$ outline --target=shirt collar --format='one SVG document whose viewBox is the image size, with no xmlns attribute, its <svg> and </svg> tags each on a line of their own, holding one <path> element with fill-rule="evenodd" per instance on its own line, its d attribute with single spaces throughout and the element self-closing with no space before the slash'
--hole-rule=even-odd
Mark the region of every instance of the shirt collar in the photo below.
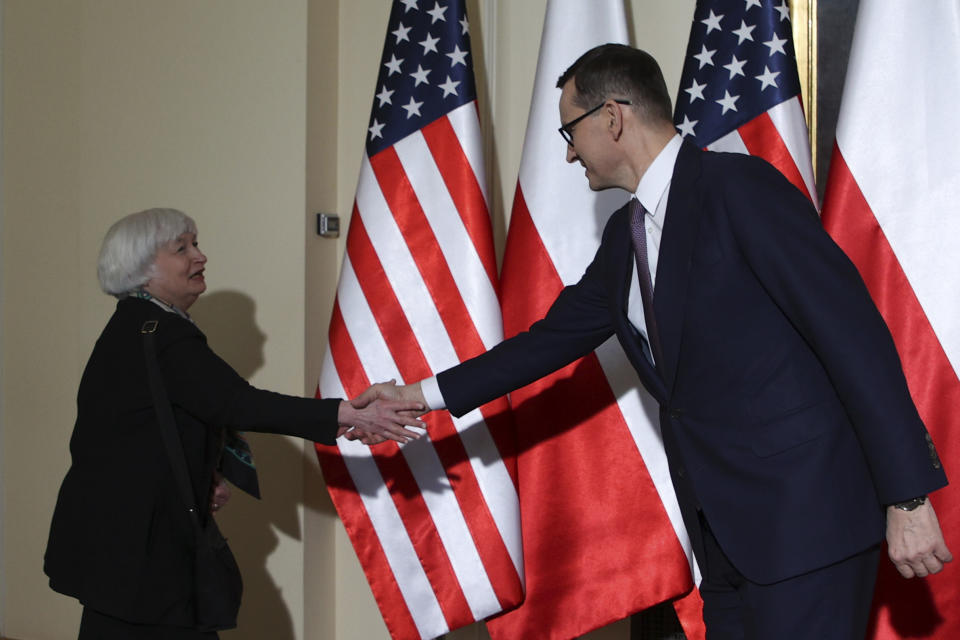
<svg viewBox="0 0 960 640">
<path fill-rule="evenodd" d="M 654 159 L 641 178 L 636 191 L 634 195 L 652 218 L 656 218 L 660 202 L 666 193 L 672 178 L 674 167 L 682 142 L 680 135 L 676 133 Z"/>
</svg>

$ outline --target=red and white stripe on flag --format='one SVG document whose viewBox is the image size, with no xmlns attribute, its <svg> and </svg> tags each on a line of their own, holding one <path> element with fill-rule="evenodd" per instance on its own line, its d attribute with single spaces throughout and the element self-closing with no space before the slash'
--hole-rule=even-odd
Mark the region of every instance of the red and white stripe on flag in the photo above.
<svg viewBox="0 0 960 640">
<path fill-rule="evenodd" d="M 914 400 L 949 475 L 960 456 L 960 319 L 960 251 L 960 131 L 954 117 L 960 98 L 960 5 L 954 0 L 932 0 L 910 3 L 861 0 L 853 39 L 824 204 L 823 220 L 826 228 L 859 269 L 894 338 Z M 901 579 L 889 561 L 883 560 L 879 574 L 870 637 L 885 640 L 920 637 L 946 640 L 960 637 L 960 581 L 953 566 L 927 579 Z M 960 485 L 954 482 L 931 496 L 950 550 L 960 553 Z"/>
<path fill-rule="evenodd" d="M 429 12 L 409 2 L 394 3 L 358 186 L 318 393 L 326 397 L 354 397 L 372 382 L 391 379 L 414 382 L 487 350 L 502 340 L 492 232 L 486 198 L 478 115 L 469 56 L 468 24 L 461 2 L 452 1 Z M 341 438 L 335 447 L 316 446 L 328 489 L 360 560 L 391 636 L 396 639 L 432 638 L 519 604 L 523 596 L 523 573 L 512 427 L 505 398 L 458 418 L 436 411 L 425 418 L 431 436 L 399 446 L 393 441 L 370 447 Z"/>
<path fill-rule="evenodd" d="M 758 156 L 766 159 L 816 204 L 817 194 L 813 172 L 808 133 L 800 96 L 796 96 L 775 106 L 705 147 L 710 151 L 735 152 Z"/>
<path fill-rule="evenodd" d="M 657 425 L 657 407 L 644 390 L 615 338 L 595 352 L 558 372 L 510 394 L 519 441 L 518 469 L 527 594 L 523 605 L 488 622 L 493 639 L 538 638 L 572 638 L 692 590 L 689 544 L 676 502 Z M 580 167 L 565 163 L 566 145 L 557 133 L 559 89 L 554 86 L 558 77 L 574 60 L 591 47 L 608 42 L 626 42 L 627 32 L 623 0 L 548 0 L 532 100 L 501 277 L 504 326 L 508 337 L 524 330 L 542 316 L 564 286 L 576 282 L 595 253 L 606 218 L 625 201 L 626 193 L 592 194 Z"/>
</svg>

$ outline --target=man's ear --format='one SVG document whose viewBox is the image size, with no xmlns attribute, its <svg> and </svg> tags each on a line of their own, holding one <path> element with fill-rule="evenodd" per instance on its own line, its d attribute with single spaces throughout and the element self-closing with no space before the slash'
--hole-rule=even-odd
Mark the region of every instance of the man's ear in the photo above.
<svg viewBox="0 0 960 640">
<path fill-rule="evenodd" d="M 604 106 L 604 118 L 606 119 L 608 131 L 614 140 L 619 140 L 623 132 L 623 114 L 619 104 L 609 98 Z"/>
</svg>

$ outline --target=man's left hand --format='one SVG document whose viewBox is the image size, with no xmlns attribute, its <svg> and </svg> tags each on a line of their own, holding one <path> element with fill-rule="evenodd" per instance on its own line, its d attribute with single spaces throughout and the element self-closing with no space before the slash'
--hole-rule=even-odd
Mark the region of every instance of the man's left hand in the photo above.
<svg viewBox="0 0 960 640">
<path fill-rule="evenodd" d="M 900 574 L 906 578 L 922 577 L 942 571 L 944 563 L 952 561 L 952 555 L 947 547 L 933 507 L 929 500 L 912 511 L 905 511 L 892 506 L 887 506 L 887 529 L 886 534 L 889 556 Z"/>
</svg>

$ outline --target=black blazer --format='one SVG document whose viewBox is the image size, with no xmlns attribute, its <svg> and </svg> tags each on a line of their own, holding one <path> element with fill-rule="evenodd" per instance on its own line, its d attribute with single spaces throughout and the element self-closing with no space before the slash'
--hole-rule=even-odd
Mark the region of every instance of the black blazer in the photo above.
<svg viewBox="0 0 960 640">
<path fill-rule="evenodd" d="M 439 386 L 450 410 L 457 415 L 557 369 L 587 353 L 615 333 L 646 388 L 660 404 L 660 422 L 674 486 L 695 550 L 700 542 L 697 510 L 701 509 L 729 559 L 749 580 L 770 583 L 830 564 L 880 542 L 884 532 L 884 505 L 928 493 L 946 484 L 946 478 L 908 392 L 894 344 L 854 265 L 826 234 L 811 203 L 768 163 L 748 155 L 702 152 L 685 141 L 678 156 L 669 193 L 657 273 L 654 308 L 664 354 L 656 371 L 642 355 L 638 335 L 625 316 L 633 256 L 627 206 L 610 216 L 597 254 L 578 284 L 565 288 L 542 321 L 483 355 L 437 375 Z"/>
<path fill-rule="evenodd" d="M 59 492 L 43 566 L 54 590 L 78 598 L 82 604 L 114 617 L 136 623 L 193 626 L 193 531 L 173 478 L 162 443 L 148 381 L 140 328 L 150 318 L 159 322 L 155 336 L 158 359 L 180 434 L 197 504 L 208 505 L 213 472 L 220 456 L 223 428 L 287 434 L 332 445 L 336 437 L 338 401 L 292 397 L 253 388 L 207 346 L 206 338 L 192 323 L 145 300 L 122 299 L 97 342 L 87 364 L 79 387 L 77 420 L 70 444 L 72 463 Z"/>
</svg>

